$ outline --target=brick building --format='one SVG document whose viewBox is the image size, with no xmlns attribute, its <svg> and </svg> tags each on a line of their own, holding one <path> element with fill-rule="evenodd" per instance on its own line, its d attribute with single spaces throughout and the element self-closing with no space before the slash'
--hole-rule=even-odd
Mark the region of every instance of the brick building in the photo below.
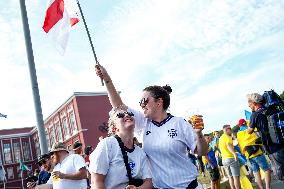
<svg viewBox="0 0 284 189">
<path fill-rule="evenodd" d="M 69 150 L 72 150 L 72 146 L 74 142 L 78 141 L 83 144 L 83 148 L 88 145 L 95 147 L 97 146 L 99 136 L 106 136 L 107 132 L 107 126 L 108 114 L 111 109 L 111 106 L 108 99 L 107 93 L 96 93 L 76 92 L 51 114 L 45 119 L 44 124 L 49 150 L 55 142 L 61 141 L 65 143 Z M 19 168 L 19 162 L 21 158 L 24 163 L 32 169 L 38 168 L 34 163 L 40 154 L 40 150 L 38 134 L 36 127 L 30 127 L 26 128 L 0 130 L 0 152 L 1 158 L 6 174 L 7 181 L 6 183 L 6 187 L 21 188 L 21 180 Z M 3 188 L 3 182 L 0 182 L 0 188 Z M 28 175 L 25 172 L 24 178 Z"/>
</svg>

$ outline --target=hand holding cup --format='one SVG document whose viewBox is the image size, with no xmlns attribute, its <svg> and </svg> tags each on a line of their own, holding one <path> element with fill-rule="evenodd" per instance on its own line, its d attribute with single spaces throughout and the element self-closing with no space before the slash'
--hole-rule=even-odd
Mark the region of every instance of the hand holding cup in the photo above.
<svg viewBox="0 0 284 189">
<path fill-rule="evenodd" d="M 202 129 L 204 128 L 203 117 L 202 115 L 194 115 L 190 117 L 190 121 L 194 129 Z"/>
</svg>

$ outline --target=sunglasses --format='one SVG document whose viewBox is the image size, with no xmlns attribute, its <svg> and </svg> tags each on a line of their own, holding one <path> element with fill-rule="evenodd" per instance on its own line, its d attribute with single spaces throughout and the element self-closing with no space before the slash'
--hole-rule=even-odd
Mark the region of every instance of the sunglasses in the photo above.
<svg viewBox="0 0 284 189">
<path fill-rule="evenodd" d="M 146 106 L 148 104 L 149 100 L 148 98 L 143 98 L 139 101 L 139 105 L 142 106 Z"/>
<path fill-rule="evenodd" d="M 126 114 L 131 117 L 132 117 L 135 115 L 131 112 L 121 112 L 117 114 L 117 117 L 119 118 L 123 118 L 127 115 Z"/>
<path fill-rule="evenodd" d="M 50 157 L 55 154 L 53 153 L 55 152 L 51 152 L 49 153 Z"/>
</svg>

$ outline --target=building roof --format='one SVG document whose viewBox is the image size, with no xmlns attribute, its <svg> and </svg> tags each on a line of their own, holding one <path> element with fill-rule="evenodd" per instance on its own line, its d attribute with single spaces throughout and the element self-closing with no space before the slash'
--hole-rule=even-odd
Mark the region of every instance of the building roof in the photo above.
<svg viewBox="0 0 284 189">
<path fill-rule="evenodd" d="M 18 128 L 6 129 L 0 130 L 0 138 L 4 138 L 16 136 L 29 135 L 31 134 L 31 131 L 36 127 L 25 127 L 23 128 Z"/>
<path fill-rule="evenodd" d="M 107 92 L 74 92 L 73 95 L 72 95 L 63 103 L 54 111 L 47 117 L 44 119 L 44 123 L 46 123 L 49 119 L 51 117 L 63 107 L 70 102 L 73 98 L 81 96 L 103 96 L 108 95 Z"/>
</svg>

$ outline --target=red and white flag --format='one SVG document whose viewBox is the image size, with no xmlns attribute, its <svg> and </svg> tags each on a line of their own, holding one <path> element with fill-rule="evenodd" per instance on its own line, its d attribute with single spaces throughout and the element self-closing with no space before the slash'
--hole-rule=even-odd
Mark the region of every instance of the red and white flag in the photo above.
<svg viewBox="0 0 284 189">
<path fill-rule="evenodd" d="M 61 54 L 64 54 L 67 45 L 69 34 L 69 32 L 72 26 L 79 22 L 79 10 L 75 0 L 50 0 L 46 12 L 45 21 L 44 19 L 43 29 L 47 34 L 55 43 L 56 48 L 58 49 Z"/>
</svg>

